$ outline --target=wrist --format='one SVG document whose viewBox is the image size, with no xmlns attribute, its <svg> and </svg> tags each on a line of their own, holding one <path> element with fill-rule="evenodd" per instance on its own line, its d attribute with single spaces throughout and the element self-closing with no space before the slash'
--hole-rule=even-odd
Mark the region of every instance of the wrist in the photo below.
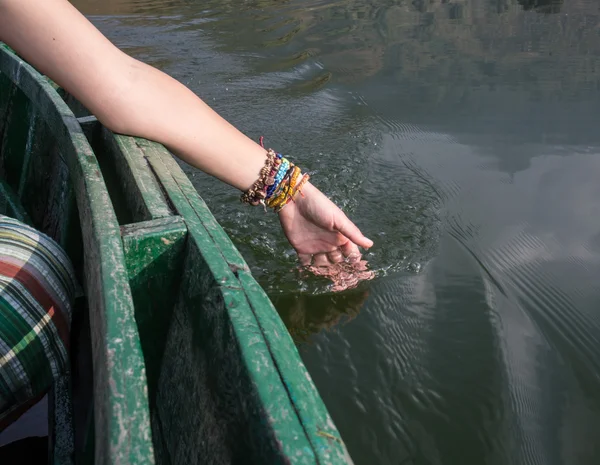
<svg viewBox="0 0 600 465">
<path fill-rule="evenodd" d="M 285 206 L 285 207 L 277 211 L 278 215 L 287 214 L 292 210 L 300 207 L 304 204 L 310 199 L 314 197 L 315 192 L 319 192 L 317 188 L 309 182 L 306 182 L 303 187 L 301 192 L 299 192 L 294 196 L 293 200 L 290 200 Z"/>
<path fill-rule="evenodd" d="M 303 196 L 310 177 L 309 173 L 302 173 L 301 169 L 282 155 L 268 148 L 266 158 L 257 178 L 250 188 L 243 192 L 240 198 L 242 202 L 255 206 L 262 205 L 265 209 L 271 208 L 278 213 L 285 207 L 296 200 L 299 196 Z"/>
</svg>

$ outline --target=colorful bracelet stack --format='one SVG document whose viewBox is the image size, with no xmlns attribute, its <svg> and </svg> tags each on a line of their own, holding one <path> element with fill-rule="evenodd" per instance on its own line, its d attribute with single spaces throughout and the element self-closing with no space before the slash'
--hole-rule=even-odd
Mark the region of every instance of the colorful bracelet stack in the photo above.
<svg viewBox="0 0 600 465">
<path fill-rule="evenodd" d="M 296 166 L 291 162 L 280 154 L 275 153 L 271 148 L 267 152 L 267 158 L 264 165 L 256 182 L 245 192 L 241 195 L 241 201 L 255 206 L 260 205 L 271 208 L 276 212 L 280 211 L 301 192 L 302 188 L 311 177 L 307 174 L 302 175 L 300 168 Z"/>
</svg>

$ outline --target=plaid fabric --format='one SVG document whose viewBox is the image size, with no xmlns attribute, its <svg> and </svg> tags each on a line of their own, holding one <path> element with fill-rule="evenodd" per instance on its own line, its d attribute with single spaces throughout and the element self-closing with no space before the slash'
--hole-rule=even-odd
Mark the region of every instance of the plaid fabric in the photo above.
<svg viewBox="0 0 600 465">
<path fill-rule="evenodd" d="M 30 227 L 14 219 L 0 215 L 0 432 L 17 415 L 34 401 L 44 395 L 52 385 L 54 379 L 65 372 L 68 367 L 68 350 L 72 305 L 77 287 L 75 275 L 67 255 L 53 240 Z"/>
</svg>

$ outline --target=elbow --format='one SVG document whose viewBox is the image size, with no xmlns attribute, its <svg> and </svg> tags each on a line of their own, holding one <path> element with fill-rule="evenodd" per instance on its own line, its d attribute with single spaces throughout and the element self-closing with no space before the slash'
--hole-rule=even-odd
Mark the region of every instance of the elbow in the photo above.
<svg viewBox="0 0 600 465">
<path fill-rule="evenodd" d="M 136 136 L 134 129 L 126 114 L 116 110 L 118 107 L 114 106 L 115 110 L 106 112 L 93 112 L 96 117 L 101 124 L 112 132 L 125 135 Z"/>
<path fill-rule="evenodd" d="M 113 78 L 104 82 L 101 88 L 90 94 L 88 97 L 80 100 L 98 120 L 108 129 L 116 133 L 134 136 L 143 136 L 144 131 L 144 111 L 140 104 L 138 96 L 140 84 L 143 80 L 143 73 L 137 61 L 127 56 L 125 60 L 116 70 Z"/>
<path fill-rule="evenodd" d="M 113 93 L 111 92 L 93 105 L 88 107 L 91 113 L 98 119 L 101 124 L 111 131 L 120 134 L 135 136 L 137 131 L 133 120 L 135 120 L 132 109 L 132 105 L 125 93 Z"/>
</svg>

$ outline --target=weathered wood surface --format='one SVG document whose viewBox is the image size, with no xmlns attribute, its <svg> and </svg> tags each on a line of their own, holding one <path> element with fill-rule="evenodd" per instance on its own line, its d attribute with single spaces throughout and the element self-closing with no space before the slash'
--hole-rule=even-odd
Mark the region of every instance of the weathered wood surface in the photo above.
<svg viewBox="0 0 600 465">
<path fill-rule="evenodd" d="M 85 447 L 95 449 L 97 463 L 151 463 L 154 458 L 158 464 L 285 464 L 346 464 L 352 462 L 287 330 L 269 299 L 252 276 L 248 266 L 172 156 L 160 144 L 111 133 L 63 90 L 38 82 L 44 79 L 5 50 L 0 56 L 0 73 L 16 72 L 1 60 L 27 71 L 44 96 L 37 95 L 25 85 L 24 93 L 41 119 L 33 123 L 58 141 L 60 148 L 28 156 L 37 163 L 6 165 L 14 172 L 27 171 L 38 181 L 49 174 L 60 179 L 78 202 L 72 206 L 51 192 L 35 195 L 28 211 L 37 209 L 42 199 L 54 196 L 59 207 L 33 217 L 70 217 L 74 211 L 85 250 L 86 291 L 93 306 L 90 313 L 94 364 L 95 410 L 84 414 L 79 424 L 95 419 L 95 434 L 89 435 Z M 59 236 L 73 230 L 59 221 L 53 227 Z M 4 99 L 0 94 L 0 120 Z M 10 79 L 20 84 L 22 77 L 18 76 Z M 19 140 L 28 141 L 25 133 Z M 137 391 L 144 384 L 143 394 Z"/>
<path fill-rule="evenodd" d="M 132 224 L 122 227 L 123 238 L 127 267 L 136 310 L 136 320 L 145 358 L 148 383 L 149 398 L 154 399 L 173 308 L 178 297 L 181 279 L 181 273 L 187 236 L 187 228 L 182 218 L 177 216 Z"/>
<path fill-rule="evenodd" d="M 154 440 L 158 463 L 236 463 L 243 458 L 242 463 L 350 463 L 345 447 L 286 329 L 269 299 L 253 278 L 245 262 L 173 157 L 160 145 L 146 140 L 113 134 L 115 143 L 107 142 L 104 134 L 103 156 L 122 166 L 115 173 L 127 194 L 131 208 L 144 213 L 136 217 L 146 223 L 123 226 L 123 235 L 128 256 L 137 256 L 129 263 L 136 308 L 136 315 L 158 315 L 157 307 L 162 309 L 159 326 L 137 319 L 147 365 Z M 141 277 L 145 274 L 132 269 L 145 251 L 139 243 L 148 240 L 147 257 L 161 257 L 175 267 L 178 262 L 181 270 L 175 282 L 168 281 L 169 273 L 155 277 L 176 293 L 169 296 Z M 177 241 L 177 248 L 164 246 L 161 221 L 169 223 L 181 217 L 188 229 L 185 250 L 181 250 L 182 242 Z M 156 228 L 149 238 L 149 228 Z"/>
<path fill-rule="evenodd" d="M 170 287 L 179 286 L 175 299 L 163 304 L 159 328 L 138 321 L 143 349 L 154 345 L 154 352 L 144 352 L 147 365 L 154 441 L 157 463 L 351 463 L 343 443 L 287 331 L 272 304 L 250 273 L 248 266 L 172 156 L 158 143 L 114 134 L 115 143 L 105 142 L 101 156 L 122 167 L 114 172 L 127 194 L 131 208 L 144 213 L 135 217 L 157 226 L 156 221 L 180 216 L 188 229 L 184 253 L 158 245 L 173 266 L 178 260 L 182 273 Z M 137 276 L 138 282 L 132 284 L 137 315 L 156 315 L 155 307 L 160 290 L 140 279 L 140 273 L 130 271 L 130 277 Z M 125 250 L 142 250 L 136 242 L 145 240 L 143 230 L 134 225 L 124 227 Z M 153 247 L 149 247 L 149 257 L 158 254 Z M 164 354 L 157 354 L 156 348 L 164 348 Z M 136 292 L 137 288 L 148 289 L 145 293 Z"/>
<path fill-rule="evenodd" d="M 94 455 L 96 464 L 129 464 L 154 463 L 151 436 L 145 370 L 119 227 L 98 162 L 75 116 L 48 81 L 4 45 L 0 43 L 0 128 L 2 164 L 2 175 L 15 191 L 23 196 L 19 199 L 26 207 L 30 201 L 39 211 L 28 210 L 36 227 L 53 236 L 71 252 L 79 247 L 83 255 L 82 279 L 89 306 L 93 367 L 95 443 Z M 73 451 L 61 450 L 54 458 L 70 462 L 73 457 Z M 36 188 L 49 195 L 42 206 L 43 196 L 35 193 Z M 39 182 L 44 176 L 50 176 L 46 184 Z M 75 252 L 71 256 L 77 266 L 78 257 Z M 54 446 L 61 448 L 67 441 Z M 79 237 L 79 244 L 71 243 Z"/>
<path fill-rule="evenodd" d="M 158 463 L 162 463 L 160 449 L 172 463 L 217 463 L 235 459 L 237 453 L 245 454 L 246 463 L 351 463 L 344 445 L 307 371 L 287 330 L 269 299 L 253 277 L 246 263 L 173 157 L 160 145 L 146 140 L 129 138 L 128 147 L 134 142 L 161 185 L 170 207 L 183 218 L 189 230 L 181 288 L 164 355 L 163 371 L 156 390 L 158 398 L 151 398 L 153 425 L 160 425 L 153 428 Z M 205 462 L 193 459 L 215 453 L 221 451 L 221 458 Z M 239 416 L 246 418 L 245 423 L 239 424 Z"/>
</svg>

